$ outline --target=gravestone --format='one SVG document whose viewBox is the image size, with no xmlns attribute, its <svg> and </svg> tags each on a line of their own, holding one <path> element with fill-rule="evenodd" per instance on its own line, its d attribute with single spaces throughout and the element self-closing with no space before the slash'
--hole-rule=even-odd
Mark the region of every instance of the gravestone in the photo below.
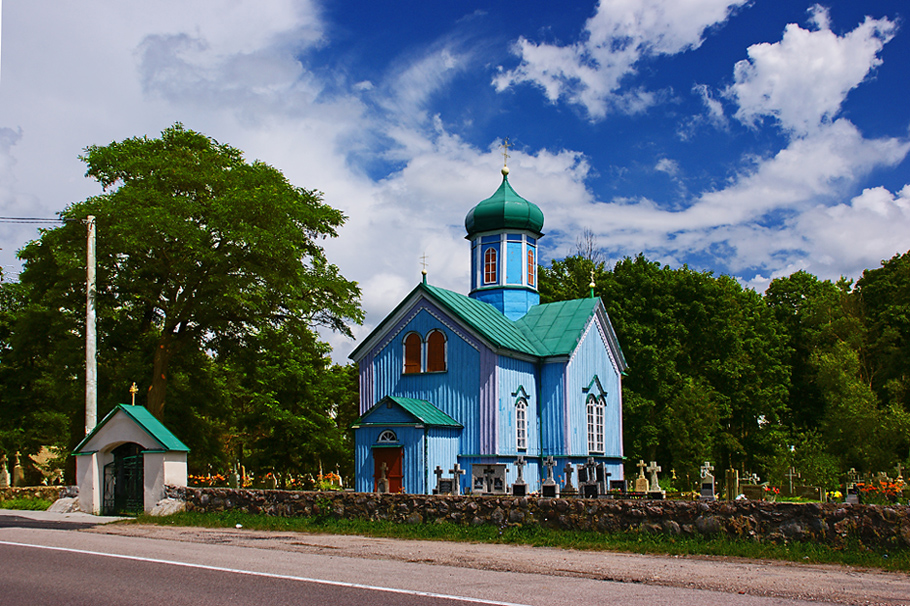
<svg viewBox="0 0 910 606">
<path fill-rule="evenodd" d="M 800 473 L 796 471 L 794 467 L 790 467 L 787 473 L 785 474 L 789 479 L 787 496 L 791 497 L 795 496 L 794 485 L 794 478 L 800 478 Z"/>
<path fill-rule="evenodd" d="M 742 494 L 746 499 L 756 501 L 763 501 L 765 495 L 764 486 L 757 484 L 748 484 L 743 484 L 739 487 Z"/>
<path fill-rule="evenodd" d="M 554 457 L 550 456 L 545 459 L 544 464 L 547 468 L 547 477 L 542 484 L 541 491 L 542 496 L 546 498 L 555 498 L 559 496 L 559 486 L 553 478 L 553 468 L 556 464 Z"/>
<path fill-rule="evenodd" d="M 795 486 L 795 496 L 805 499 L 815 501 L 826 502 L 826 492 L 822 488 L 815 486 Z"/>
<path fill-rule="evenodd" d="M 622 494 L 627 493 L 628 489 L 626 480 L 611 480 L 609 483 L 610 491 L 612 492 L 617 491 Z"/>
<path fill-rule="evenodd" d="M 846 490 L 845 489 L 846 495 L 845 502 L 848 504 L 859 504 L 859 491 L 857 485 L 856 486 L 859 476 L 854 467 L 848 471 L 847 477 Z"/>
<path fill-rule="evenodd" d="M 25 485 L 24 477 L 24 473 L 22 468 L 20 464 L 20 453 L 17 451 L 14 456 L 14 463 L 12 473 L 12 485 L 17 487 Z"/>
<path fill-rule="evenodd" d="M 440 495 L 445 495 L 454 494 L 454 477 L 443 477 L 443 469 L 438 464 L 434 471 L 437 479 L 436 483 L 436 487 L 433 491 L 433 494 Z"/>
<path fill-rule="evenodd" d="M 598 498 L 604 492 L 599 484 L 597 480 L 597 464 L 593 457 L 589 457 L 584 465 L 578 465 L 579 483 L 579 488 L 584 498 Z M 601 477 L 603 477 L 603 471 L 601 468 Z"/>
<path fill-rule="evenodd" d="M 649 489 L 649 484 L 647 479 L 645 476 L 645 469 L 646 465 L 641 459 L 637 465 L 639 469 L 639 476 L 635 479 L 634 492 L 639 493 L 647 493 Z"/>
<path fill-rule="evenodd" d="M 527 464 L 522 456 L 518 456 L 515 463 L 517 474 L 517 479 L 512 485 L 512 494 L 515 496 L 527 496 L 527 485 L 523 478 L 523 467 Z"/>
<path fill-rule="evenodd" d="M 472 480 L 473 492 L 476 494 L 506 494 L 506 464 L 472 464 Z"/>
<path fill-rule="evenodd" d="M 577 492 L 572 483 L 572 476 L 574 468 L 571 462 L 567 460 L 564 468 L 563 469 L 566 479 L 565 484 L 561 489 L 561 493 L 566 496 L 574 496 Z M 579 490 L 581 490 L 580 484 L 581 482 L 581 476 L 579 476 Z"/>
<path fill-rule="evenodd" d="M 0 488 L 8 488 L 10 485 L 10 477 L 8 469 L 8 460 L 6 454 L 2 454 L 0 457 Z"/>
<path fill-rule="evenodd" d="M 728 469 L 726 472 L 726 491 L 725 498 L 728 500 L 734 500 L 739 494 L 739 474 L 738 470 L 732 469 Z"/>
<path fill-rule="evenodd" d="M 712 474 L 714 467 L 710 462 L 707 461 L 700 467 L 700 476 L 701 480 L 700 485 L 700 493 L 699 500 L 708 500 L 712 501 L 716 499 L 715 486 L 715 478 Z"/>
<path fill-rule="evenodd" d="M 661 489 L 659 484 L 658 473 L 662 470 L 661 467 L 657 465 L 656 461 L 651 461 L 649 466 L 647 469 L 650 475 L 650 482 L 648 492 L 650 498 L 662 498 L 665 496 L 665 492 Z"/>
<path fill-rule="evenodd" d="M 461 482 L 460 477 L 466 474 L 466 470 L 462 469 L 458 463 L 456 462 L 452 469 L 449 470 L 449 473 L 452 474 L 454 487 L 453 485 L 454 492 L 451 494 L 457 495 L 461 495 Z"/>
<path fill-rule="evenodd" d="M 377 493 L 389 493 L 390 489 L 390 484 L 389 480 L 387 476 L 388 467 L 386 462 L 382 460 L 380 467 L 380 476 L 377 482 Z"/>
</svg>

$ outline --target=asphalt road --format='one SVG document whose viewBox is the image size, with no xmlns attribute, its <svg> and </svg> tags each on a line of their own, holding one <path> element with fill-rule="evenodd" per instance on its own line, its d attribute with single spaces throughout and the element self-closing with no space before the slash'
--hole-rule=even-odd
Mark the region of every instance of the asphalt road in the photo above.
<svg viewBox="0 0 910 606">
<path fill-rule="evenodd" d="M 306 544 L 312 537 L 281 532 L 283 542 L 274 540 L 266 533 L 250 533 L 239 546 L 232 536 L 209 531 L 195 535 L 199 540 L 176 539 L 183 535 L 157 532 L 155 537 L 101 533 L 91 517 L 0 511 L 0 606 L 89 604 L 160 605 L 256 604 L 385 605 L 525 604 L 531 606 L 554 606 L 586 604 L 669 606 L 696 604 L 700 606 L 793 606 L 826 603 L 823 599 L 811 602 L 781 597 L 771 597 L 638 583 L 628 583 L 536 573 L 489 570 L 434 563 L 333 554 L 329 544 L 317 552 L 282 549 L 281 544 Z M 910 594 L 907 601 L 895 600 L 880 603 L 910 605 Z M 906 581 L 906 575 L 898 575 L 894 582 Z M 332 537 L 319 537 L 325 543 L 331 543 Z M 550 552 L 538 551 L 545 559 Z"/>
</svg>

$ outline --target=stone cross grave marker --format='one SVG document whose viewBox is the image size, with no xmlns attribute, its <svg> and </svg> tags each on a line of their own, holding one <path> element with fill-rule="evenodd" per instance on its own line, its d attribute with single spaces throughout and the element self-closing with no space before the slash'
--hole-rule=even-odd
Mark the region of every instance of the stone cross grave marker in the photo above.
<svg viewBox="0 0 910 606">
<path fill-rule="evenodd" d="M 902 473 L 903 469 L 901 464 L 899 461 L 896 467 L 897 474 L 897 478 L 895 478 L 899 481 L 903 481 L 903 477 Z"/>
<path fill-rule="evenodd" d="M 649 484 L 647 479 L 645 475 L 645 471 L 646 465 L 643 460 L 640 460 L 636 466 L 638 467 L 639 471 L 639 475 L 636 479 L 635 484 L 634 491 L 638 493 L 644 493 L 648 492 L 649 488 Z"/>
<path fill-rule="evenodd" d="M 559 487 L 553 477 L 553 469 L 556 465 L 556 460 L 551 456 L 549 456 L 545 459 L 544 464 L 547 468 L 547 477 L 543 483 L 541 490 L 542 492 L 542 496 L 548 498 L 554 498 L 559 496 Z"/>
<path fill-rule="evenodd" d="M 380 466 L 380 477 L 377 482 L 377 492 L 382 493 L 388 493 L 390 488 L 389 481 L 387 477 L 387 464 L 384 460 Z"/>
<path fill-rule="evenodd" d="M 443 477 L 444 470 L 439 466 L 437 465 L 434 472 L 437 478 L 436 490 L 433 492 L 438 495 L 453 494 L 454 492 L 454 486 L 455 480 L 451 477 Z"/>
<path fill-rule="evenodd" d="M 563 492 L 571 494 L 576 492 L 576 490 L 572 483 L 572 476 L 574 468 L 570 461 L 567 460 L 565 466 L 563 470 L 565 474 L 565 485 L 562 490 Z M 579 477 L 579 491 L 580 489 L 581 480 Z"/>
<path fill-rule="evenodd" d="M 715 478 L 712 473 L 715 468 L 706 460 L 700 468 L 700 476 L 701 480 L 700 485 L 700 500 L 716 500 L 715 485 Z"/>
<path fill-rule="evenodd" d="M 523 456 L 518 456 L 515 462 L 517 473 L 517 478 L 512 487 L 512 494 L 516 496 L 526 496 L 527 492 L 527 485 L 523 478 L 523 468 L 526 464 Z"/>
<path fill-rule="evenodd" d="M 845 503 L 852 504 L 859 504 L 859 492 L 856 485 L 859 478 L 859 475 L 855 468 L 851 468 L 847 473 L 847 477 Z"/>
<path fill-rule="evenodd" d="M 449 473 L 452 474 L 454 481 L 454 490 L 453 494 L 460 495 L 460 487 L 461 481 L 459 477 L 466 474 L 466 470 L 462 469 L 458 463 L 456 462 L 452 469 L 449 470 Z"/>
<path fill-rule="evenodd" d="M 657 465 L 656 461 L 651 461 L 649 466 L 647 469 L 650 475 L 650 481 L 649 492 L 654 493 L 662 493 L 659 483 L 658 472 L 662 471 L 661 467 Z"/>
<path fill-rule="evenodd" d="M 24 473 L 23 469 L 20 464 L 20 453 L 17 451 L 14 456 L 14 462 L 12 474 L 12 486 L 25 486 Z"/>
<path fill-rule="evenodd" d="M 0 488 L 8 488 L 10 485 L 10 477 L 8 469 L 8 460 L 5 453 L 0 456 Z"/>
<path fill-rule="evenodd" d="M 800 478 L 800 473 L 796 471 L 794 467 L 790 467 L 786 475 L 789 480 L 789 491 L 788 496 L 794 496 L 794 489 L 793 482 L 794 478 Z"/>
</svg>

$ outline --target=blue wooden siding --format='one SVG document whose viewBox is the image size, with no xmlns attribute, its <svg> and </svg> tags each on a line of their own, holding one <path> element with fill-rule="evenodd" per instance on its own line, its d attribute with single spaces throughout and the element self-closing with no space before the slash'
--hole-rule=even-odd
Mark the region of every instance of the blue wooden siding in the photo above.
<svg viewBox="0 0 910 606">
<path fill-rule="evenodd" d="M 565 384 L 565 362 L 553 362 L 542 365 L 540 390 L 541 404 L 540 414 L 541 456 L 556 456 L 565 454 L 567 445 L 566 437 Z"/>
<path fill-rule="evenodd" d="M 583 390 L 588 387 L 594 377 L 598 378 L 605 393 L 604 430 L 604 457 L 622 457 L 621 398 L 620 377 L 608 354 L 607 346 L 595 317 L 590 324 L 581 342 L 574 353 L 567 367 L 567 386 L 570 433 L 570 451 L 573 456 L 583 456 L 588 455 L 586 405 L 587 393 Z"/>
<path fill-rule="evenodd" d="M 374 393 L 373 352 L 368 352 L 361 360 L 358 365 L 359 371 L 359 386 L 360 390 L 359 413 L 362 415 L 378 401 L 374 397 Z"/>
<path fill-rule="evenodd" d="M 482 429 L 471 420 L 483 417 L 480 405 L 481 393 L 481 355 L 478 349 L 486 349 L 481 343 L 463 331 L 448 319 L 444 312 L 428 301 L 420 300 L 389 333 L 388 337 L 367 356 L 372 358 L 373 389 L 371 406 L 386 395 L 392 395 L 426 400 L 466 427 L 461 433 L 460 444 L 463 453 L 479 453 Z M 446 336 L 447 371 L 436 373 L 403 374 L 403 352 L 402 339 L 409 332 L 418 332 L 424 339 L 431 329 L 440 329 Z"/>
<path fill-rule="evenodd" d="M 523 274 L 522 252 L 523 246 L 521 242 L 506 242 L 506 261 L 505 265 L 506 279 L 505 283 L 517 285 L 523 284 L 522 274 Z"/>
<path fill-rule="evenodd" d="M 395 427 L 394 430 L 403 449 L 402 470 L 403 474 L 402 485 L 404 492 L 415 493 L 421 493 L 425 492 L 426 429 L 413 427 Z M 386 428 L 369 426 L 360 428 L 355 430 L 355 468 L 356 484 L 355 489 L 360 492 L 374 492 L 374 466 L 372 452 L 379 435 Z"/>
<path fill-rule="evenodd" d="M 496 415 L 498 407 L 498 369 L 496 364 L 498 357 L 490 350 L 484 347 L 480 351 L 480 379 L 479 402 L 479 413 L 477 417 L 478 435 L 479 441 L 478 448 L 471 450 L 461 450 L 466 454 L 475 454 L 488 455 L 495 454 L 498 441 L 498 428 L 496 420 Z"/>
<path fill-rule="evenodd" d="M 536 421 L 539 416 L 539 400 L 536 381 L 536 364 L 503 356 L 498 356 L 499 365 L 498 380 L 499 387 L 498 418 L 498 435 L 497 455 L 514 455 L 537 456 L 539 452 L 539 435 Z M 519 396 L 514 394 L 521 386 L 527 395 L 527 450 L 519 452 L 516 446 L 516 410 L 515 403 Z"/>
<path fill-rule="evenodd" d="M 428 454 L 425 484 L 427 488 L 426 494 L 431 494 L 436 487 L 437 477 L 434 471 L 438 465 L 443 471 L 443 477 L 453 477 L 449 472 L 458 460 L 459 451 L 458 447 L 460 430 L 450 428 L 434 428 L 428 428 Z M 463 482 L 463 489 L 467 485 Z"/>
</svg>

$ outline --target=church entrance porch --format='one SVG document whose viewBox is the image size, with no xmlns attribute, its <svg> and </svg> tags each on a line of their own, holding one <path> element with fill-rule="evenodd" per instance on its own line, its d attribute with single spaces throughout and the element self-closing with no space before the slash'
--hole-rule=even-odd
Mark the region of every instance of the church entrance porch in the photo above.
<svg viewBox="0 0 910 606">
<path fill-rule="evenodd" d="M 144 486 L 143 461 L 142 447 L 135 443 L 127 443 L 119 446 L 112 451 L 113 461 L 104 466 L 104 479 L 102 515 L 135 514 L 143 511 Z"/>
<path fill-rule="evenodd" d="M 384 448 L 374 448 L 372 453 L 374 462 L 374 491 L 383 492 L 398 493 L 403 491 L 403 447 L 386 447 Z"/>
</svg>

